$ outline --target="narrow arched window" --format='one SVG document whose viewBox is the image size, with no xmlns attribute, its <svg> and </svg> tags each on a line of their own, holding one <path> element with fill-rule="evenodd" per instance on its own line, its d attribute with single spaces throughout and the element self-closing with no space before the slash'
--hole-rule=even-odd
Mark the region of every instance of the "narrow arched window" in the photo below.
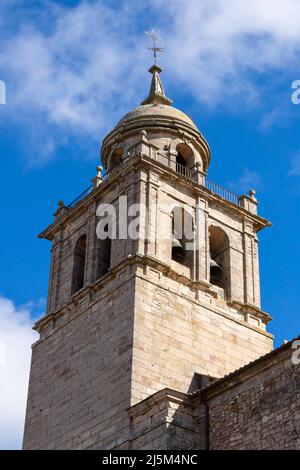
<svg viewBox="0 0 300 470">
<path fill-rule="evenodd" d="M 73 258 L 72 286 L 71 293 L 73 294 L 83 287 L 84 283 L 85 262 L 86 258 L 86 235 L 82 235 L 77 241 L 74 249 Z"/>
<path fill-rule="evenodd" d="M 227 297 L 229 296 L 230 292 L 230 249 L 229 240 L 227 235 L 220 227 L 211 226 L 209 229 L 210 262 L 210 283 L 219 287 L 223 289 Z"/>
<path fill-rule="evenodd" d="M 175 207 L 171 215 L 172 221 L 172 260 L 185 266 L 192 269 L 193 265 L 193 252 L 194 244 L 193 246 L 194 236 L 194 224 L 192 215 L 187 211 L 180 207 Z"/>
<path fill-rule="evenodd" d="M 106 225 L 103 231 L 107 234 L 107 238 L 101 239 L 97 238 L 97 263 L 96 278 L 98 279 L 104 275 L 108 272 L 110 267 L 111 253 L 111 240 L 110 236 L 108 232 L 108 225 Z"/>
</svg>

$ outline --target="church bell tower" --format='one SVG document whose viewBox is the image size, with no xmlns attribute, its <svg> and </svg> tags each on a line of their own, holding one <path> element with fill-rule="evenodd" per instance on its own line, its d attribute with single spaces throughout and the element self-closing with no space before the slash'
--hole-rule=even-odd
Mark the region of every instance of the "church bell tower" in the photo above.
<svg viewBox="0 0 300 470">
<path fill-rule="evenodd" d="M 33 348 L 23 449 L 100 449 L 129 448 L 132 440 L 132 409 L 152 395 L 166 388 L 187 394 L 199 386 L 199 381 L 221 377 L 273 350 L 273 337 L 265 329 L 271 317 L 261 309 L 257 232 L 271 224 L 257 213 L 255 191 L 239 196 L 208 180 L 207 175 L 211 156 L 208 144 L 196 125 L 186 114 L 172 106 L 172 102 L 165 94 L 160 78 L 161 68 L 156 64 L 149 69 L 152 77 L 149 95 L 141 104 L 123 117 L 102 142 L 101 163 L 91 186 L 68 206 L 60 201 L 53 223 L 39 235 L 52 243 L 50 277 L 47 312 L 34 326 L 40 336 Z"/>
</svg>

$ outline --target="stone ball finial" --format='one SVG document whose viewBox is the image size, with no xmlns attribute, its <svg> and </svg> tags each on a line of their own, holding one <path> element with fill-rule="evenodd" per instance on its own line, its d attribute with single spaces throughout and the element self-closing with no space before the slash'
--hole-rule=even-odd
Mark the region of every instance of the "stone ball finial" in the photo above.
<svg viewBox="0 0 300 470">
<path fill-rule="evenodd" d="M 102 175 L 103 167 L 101 165 L 97 165 L 96 168 L 97 176 L 101 176 Z"/>
<path fill-rule="evenodd" d="M 249 193 L 249 196 L 253 199 L 255 199 L 256 191 L 257 190 L 251 189 L 250 189 L 248 193 Z"/>
</svg>

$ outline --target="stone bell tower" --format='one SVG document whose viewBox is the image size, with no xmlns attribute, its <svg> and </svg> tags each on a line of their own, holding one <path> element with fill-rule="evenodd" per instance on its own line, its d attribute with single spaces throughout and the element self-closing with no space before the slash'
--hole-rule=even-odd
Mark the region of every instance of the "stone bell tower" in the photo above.
<svg viewBox="0 0 300 470">
<path fill-rule="evenodd" d="M 34 326 L 41 336 L 33 346 L 24 442 L 24 449 L 91 449 L 128 448 L 132 439 L 132 409 L 148 397 L 167 387 L 183 394 L 193 390 L 199 377 L 221 377 L 272 350 L 273 338 L 265 329 L 271 317 L 261 310 L 257 232 L 270 224 L 257 214 L 257 203 L 254 192 L 240 197 L 208 180 L 206 176 L 211 158 L 209 146 L 195 124 L 186 114 L 171 106 L 172 102 L 165 94 L 160 78 L 161 69 L 155 64 L 150 70 L 152 81 L 149 95 L 140 106 L 129 112 L 103 140 L 101 158 L 104 169 L 99 168 L 92 186 L 67 207 L 60 201 L 54 222 L 39 235 L 52 243 L 51 266 L 47 312 Z M 138 237 L 114 235 L 107 225 L 107 239 L 99 239 L 96 229 L 99 219 L 99 206 L 105 204 L 114 208 L 118 224 L 127 227 L 135 219 Z"/>
</svg>

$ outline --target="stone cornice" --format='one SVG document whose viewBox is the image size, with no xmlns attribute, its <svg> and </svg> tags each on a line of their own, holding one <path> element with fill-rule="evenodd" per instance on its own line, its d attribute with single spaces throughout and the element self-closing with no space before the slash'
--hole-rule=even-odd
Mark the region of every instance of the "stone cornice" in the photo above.
<svg viewBox="0 0 300 470">
<path fill-rule="evenodd" d="M 169 388 L 165 388 L 152 395 L 148 397 L 142 401 L 128 408 L 128 413 L 131 418 L 142 415 L 146 413 L 157 405 L 159 405 L 164 402 L 168 402 L 175 403 L 180 405 L 185 404 L 191 407 L 191 396 L 182 392 L 177 391 Z"/>
<path fill-rule="evenodd" d="M 242 207 L 235 204 L 210 191 L 210 190 L 199 184 L 193 181 L 183 177 L 174 170 L 160 162 L 149 157 L 145 155 L 140 155 L 140 162 L 147 162 L 150 166 L 158 169 L 160 176 L 165 179 L 169 177 L 173 179 L 183 185 L 190 188 L 194 193 L 195 197 L 202 197 L 209 201 L 224 205 L 233 212 L 240 214 L 242 220 L 247 219 L 252 222 L 258 231 L 264 228 L 272 225 L 268 220 L 260 216 L 251 213 Z M 140 164 L 139 160 L 137 164 Z"/>
<path fill-rule="evenodd" d="M 231 301 L 227 301 L 228 305 L 241 311 L 245 313 L 252 314 L 256 316 L 258 318 L 264 323 L 268 324 L 273 318 L 267 313 L 263 311 L 259 308 L 253 305 L 249 304 L 244 304 L 241 302 L 233 300 L 229 300 Z"/>
<path fill-rule="evenodd" d="M 193 192 L 196 197 L 201 197 L 207 200 L 215 203 L 224 205 L 231 211 L 239 214 L 242 219 L 246 219 L 252 222 L 257 231 L 262 229 L 271 225 L 268 220 L 257 215 L 251 213 L 242 207 L 232 203 L 212 192 L 203 186 L 179 175 L 176 171 L 157 161 L 156 161 L 145 155 L 139 155 L 130 158 L 121 168 L 119 172 L 111 176 L 109 180 L 102 183 L 96 188 L 73 208 L 68 210 L 43 231 L 39 234 L 39 238 L 44 238 L 52 240 L 57 229 L 67 221 L 76 217 L 85 211 L 87 205 L 93 201 L 97 201 L 105 191 L 111 189 L 111 185 L 115 185 L 124 179 L 124 172 L 132 168 L 141 168 L 146 165 L 147 169 L 156 168 L 161 176 L 165 178 L 169 177 L 182 185 L 189 187 Z"/>
<path fill-rule="evenodd" d="M 191 288 L 193 290 L 199 289 L 205 292 L 209 292 L 213 298 L 214 293 L 211 289 L 211 284 L 205 281 L 194 281 L 187 277 L 174 271 L 171 266 L 160 262 L 159 260 L 150 256 L 143 256 L 139 255 L 142 263 L 155 268 L 171 279 L 177 280 Z M 210 304 L 203 303 L 195 299 L 188 298 L 188 300 L 193 303 L 202 306 L 216 314 L 224 317 L 232 321 L 255 331 L 271 339 L 274 339 L 273 335 L 262 329 L 237 318 L 220 307 L 214 306 Z M 226 304 L 233 307 L 244 314 L 252 314 L 258 318 L 262 319 L 263 323 L 268 323 L 272 318 L 266 313 L 254 306 L 233 301 L 227 301 Z M 146 276 L 137 274 L 137 277 L 148 280 L 148 282 L 153 282 Z M 166 289 L 162 285 L 161 289 Z"/>
<path fill-rule="evenodd" d="M 119 171 L 121 172 L 117 172 L 110 177 L 109 181 L 104 181 L 87 196 L 83 199 L 75 206 L 71 209 L 67 210 L 61 217 L 56 220 L 38 235 L 39 238 L 44 238 L 49 240 L 53 240 L 53 236 L 57 229 L 63 225 L 68 221 L 73 220 L 86 211 L 86 207 L 92 202 L 98 203 L 97 202 L 103 194 L 112 189 L 112 187 L 118 185 L 120 181 L 123 181 L 124 177 L 123 171 Z M 133 157 L 126 162 L 122 168 L 126 170 L 133 165 L 138 158 L 138 157 Z"/>
<path fill-rule="evenodd" d="M 209 292 L 213 295 L 210 289 L 210 284 L 204 281 L 196 282 L 185 276 L 174 271 L 169 264 L 163 263 L 157 259 L 148 255 L 144 256 L 138 253 L 133 256 L 129 255 L 129 257 L 123 260 L 117 265 L 112 268 L 109 273 L 105 275 L 94 283 L 86 286 L 71 296 L 68 302 L 53 312 L 50 312 L 36 322 L 33 328 L 40 333 L 48 324 L 62 316 L 71 309 L 72 305 L 76 305 L 84 298 L 88 295 L 97 292 L 106 284 L 108 284 L 111 279 L 115 279 L 118 273 L 130 265 L 139 265 L 152 267 L 163 273 L 168 278 L 175 280 L 188 286 L 194 293 L 198 289 Z M 256 326 L 235 317 L 224 309 L 207 303 L 202 303 L 201 301 L 188 297 L 188 300 L 209 310 L 216 314 L 224 317 L 232 321 L 250 329 L 273 340 L 273 335 Z M 250 313 L 259 318 L 266 323 L 270 320 L 270 316 L 264 312 L 255 307 L 241 304 L 238 302 L 233 303 L 237 310 L 245 314 Z M 135 272 L 131 278 L 134 276 L 137 278 L 145 279 L 149 282 L 152 282 L 150 278 Z M 161 286 L 162 290 L 167 288 Z M 90 307 L 93 303 L 92 301 L 89 305 Z M 230 302 L 226 303 L 230 306 Z"/>
</svg>

